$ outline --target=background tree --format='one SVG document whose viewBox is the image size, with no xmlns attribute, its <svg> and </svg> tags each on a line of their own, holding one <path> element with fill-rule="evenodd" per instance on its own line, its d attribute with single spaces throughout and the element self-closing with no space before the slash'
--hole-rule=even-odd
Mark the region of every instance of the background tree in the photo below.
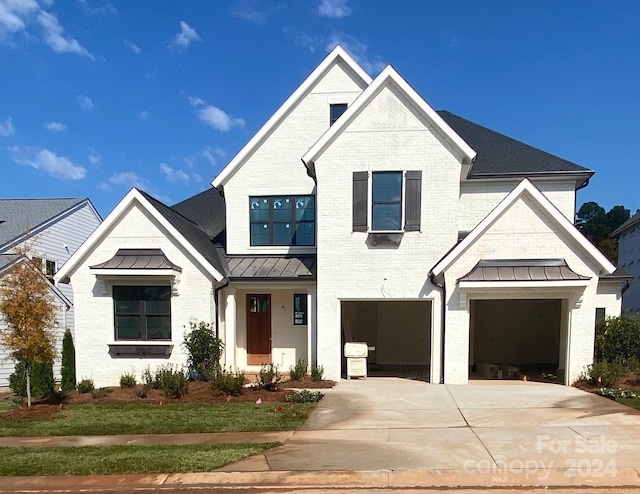
<svg viewBox="0 0 640 494">
<path fill-rule="evenodd" d="M 28 406 L 31 407 L 31 373 L 34 363 L 43 363 L 52 361 L 55 356 L 55 336 L 53 330 L 55 323 L 55 306 L 50 293 L 51 285 L 42 272 L 41 266 L 28 258 L 28 248 L 14 249 L 23 256 L 23 260 L 12 266 L 0 280 L 0 313 L 3 317 L 5 326 L 0 327 L 0 342 L 11 351 L 12 357 L 24 363 L 27 383 L 27 396 Z"/>
<path fill-rule="evenodd" d="M 70 330 L 66 329 L 62 342 L 61 369 L 61 388 L 64 393 L 75 390 L 76 386 L 75 357 L 75 350 L 72 336 Z"/>
<path fill-rule="evenodd" d="M 576 216 L 576 225 L 581 232 L 613 263 L 617 263 L 618 253 L 618 240 L 610 237 L 611 233 L 630 218 L 630 210 L 620 205 L 613 206 L 607 213 L 600 205 L 595 202 L 586 202 L 580 208 Z"/>
</svg>

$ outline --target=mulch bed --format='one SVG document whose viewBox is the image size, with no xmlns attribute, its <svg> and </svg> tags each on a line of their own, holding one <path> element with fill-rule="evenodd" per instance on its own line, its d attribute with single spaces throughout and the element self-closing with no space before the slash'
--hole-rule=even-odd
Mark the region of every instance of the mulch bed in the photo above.
<svg viewBox="0 0 640 494">
<path fill-rule="evenodd" d="M 255 402 L 259 400 L 265 403 L 285 401 L 285 397 L 293 392 L 295 388 L 316 389 L 324 389 L 334 387 L 336 382 L 327 380 L 316 382 L 306 379 L 301 382 L 293 382 L 289 381 L 281 384 L 280 389 L 276 391 L 269 391 L 264 389 L 246 388 L 244 394 L 240 396 L 229 396 L 219 391 L 213 390 L 208 382 L 190 382 L 188 392 L 180 398 L 167 398 L 162 390 L 154 389 L 148 389 L 146 398 L 139 398 L 135 392 L 143 387 L 141 385 L 131 388 L 109 387 L 104 397 L 95 397 L 90 393 L 80 393 L 76 391 L 68 394 L 62 403 L 49 400 L 33 400 L 31 409 L 26 407 L 26 400 L 22 408 L 10 410 L 0 414 L 0 419 L 18 419 L 41 418 L 49 417 L 57 413 L 67 405 L 78 404 L 112 404 L 145 403 L 157 404 L 162 403 L 214 403 L 237 402 Z M 13 394 L 0 395 L 0 399 L 13 399 Z"/>
<path fill-rule="evenodd" d="M 620 389 L 637 392 L 640 392 L 640 382 L 636 378 L 634 373 L 630 372 L 619 381 L 617 386 L 613 386 L 614 389 Z M 602 384 L 592 383 L 588 380 L 581 380 L 574 383 L 574 386 L 579 389 L 589 392 L 595 393 L 604 387 Z"/>
</svg>

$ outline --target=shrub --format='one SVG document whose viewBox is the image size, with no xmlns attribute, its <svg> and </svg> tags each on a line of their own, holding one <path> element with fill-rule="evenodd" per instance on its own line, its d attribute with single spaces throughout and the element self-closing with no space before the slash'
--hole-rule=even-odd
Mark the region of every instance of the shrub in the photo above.
<svg viewBox="0 0 640 494">
<path fill-rule="evenodd" d="M 142 399 L 147 397 L 148 392 L 148 388 L 144 386 L 142 387 L 137 389 L 136 391 L 136 395 L 137 397 Z"/>
<path fill-rule="evenodd" d="M 150 388 L 157 389 L 159 388 L 159 384 L 154 376 L 151 372 L 148 366 L 143 372 L 141 377 L 143 386 L 150 389 Z"/>
<path fill-rule="evenodd" d="M 596 323 L 596 360 L 605 360 L 611 362 L 617 360 L 625 362 L 635 357 L 640 356 L 640 321 L 636 316 L 623 315 L 619 317 L 611 317 L 601 320 Z"/>
<path fill-rule="evenodd" d="M 54 392 L 53 366 L 52 362 L 47 362 L 43 363 L 34 363 L 31 370 L 31 375 L 30 382 L 32 395 L 37 398 L 48 398 L 52 396 Z M 14 373 L 9 376 L 9 385 L 13 392 L 22 397 L 27 397 L 26 386 L 26 364 L 21 361 L 17 361 L 15 367 Z"/>
<path fill-rule="evenodd" d="M 306 364 L 304 360 L 298 358 L 296 365 L 290 367 L 289 373 L 291 381 L 302 381 L 306 374 Z"/>
<path fill-rule="evenodd" d="M 223 369 L 216 377 L 212 378 L 210 382 L 212 389 L 220 391 L 228 395 L 234 396 L 238 396 L 242 394 L 244 390 L 245 376 L 243 371 L 231 372 Z"/>
<path fill-rule="evenodd" d="M 297 391 L 289 395 L 285 396 L 285 401 L 292 403 L 316 403 L 324 396 L 322 392 L 318 391 L 312 391 L 304 389 L 303 390 Z"/>
<path fill-rule="evenodd" d="M 78 382 L 77 387 L 78 392 L 83 393 L 87 393 L 92 391 L 95 389 L 93 380 L 88 378 L 85 378 Z"/>
<path fill-rule="evenodd" d="M 189 381 L 187 372 L 173 366 L 172 364 L 158 367 L 155 374 L 155 380 L 158 388 L 162 389 L 166 397 L 179 398 L 188 392 Z"/>
<path fill-rule="evenodd" d="M 216 377 L 220 371 L 220 361 L 224 346 L 223 342 L 217 337 L 209 324 L 202 321 L 197 324 L 194 322 L 190 322 L 190 329 L 185 332 L 183 344 L 188 354 L 188 367 L 190 377 L 194 380 L 206 380 L 211 377 Z"/>
<path fill-rule="evenodd" d="M 603 360 L 595 363 L 588 367 L 588 376 L 591 383 L 603 386 L 604 387 L 615 387 L 619 381 L 627 372 L 627 367 L 618 361 L 611 361 Z"/>
<path fill-rule="evenodd" d="M 265 389 L 271 391 L 277 391 L 281 381 L 281 377 L 279 373 L 277 365 L 270 363 L 272 364 L 262 366 L 259 372 L 256 384 L 256 388 Z"/>
<path fill-rule="evenodd" d="M 124 372 L 120 377 L 119 384 L 120 382 L 120 387 L 125 388 L 132 388 L 136 386 L 137 382 L 135 374 L 133 372 L 129 373 L 130 372 Z"/>
<path fill-rule="evenodd" d="M 97 399 L 106 397 L 113 390 L 111 390 L 107 388 L 99 388 L 91 391 L 91 394 L 94 399 Z"/>
<path fill-rule="evenodd" d="M 324 370 L 323 366 L 319 366 L 319 367 L 314 365 L 311 369 L 311 377 L 312 381 L 317 382 L 321 381 L 323 380 Z"/>
<path fill-rule="evenodd" d="M 73 338 L 69 329 L 66 329 L 62 342 L 61 367 L 61 388 L 64 393 L 72 391 L 76 388 L 75 357 L 75 350 L 73 340 Z"/>
</svg>

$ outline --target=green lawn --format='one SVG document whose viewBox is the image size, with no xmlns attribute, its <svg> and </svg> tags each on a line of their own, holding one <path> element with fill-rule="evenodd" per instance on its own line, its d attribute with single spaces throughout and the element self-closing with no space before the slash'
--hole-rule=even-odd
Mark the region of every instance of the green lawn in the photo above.
<svg viewBox="0 0 640 494">
<path fill-rule="evenodd" d="M 295 430 L 302 425 L 315 404 L 266 403 L 259 405 L 251 403 L 192 404 L 186 403 L 169 403 L 160 406 L 156 404 L 104 404 L 70 405 L 51 418 L 17 419 L 0 419 L 0 436 L 53 436 L 76 435 L 156 434 L 255 431 Z"/>
<path fill-rule="evenodd" d="M 249 456 L 279 445 L 279 443 L 240 443 L 238 444 L 219 444 L 168 446 L 121 446 L 65 448 L 0 448 L 0 476 L 117 474 L 146 473 L 201 472 L 211 471 Z"/>
<path fill-rule="evenodd" d="M 15 408 L 15 404 L 12 400 L 8 399 L 0 399 L 0 413 L 10 410 L 14 408 Z"/>
<path fill-rule="evenodd" d="M 640 410 L 640 398 L 620 398 L 616 399 L 616 401 L 624 405 Z"/>
</svg>

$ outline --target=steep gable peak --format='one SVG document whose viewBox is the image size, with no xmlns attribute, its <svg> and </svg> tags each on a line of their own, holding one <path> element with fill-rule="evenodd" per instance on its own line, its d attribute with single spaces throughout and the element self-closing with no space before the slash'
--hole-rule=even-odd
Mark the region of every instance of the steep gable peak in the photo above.
<svg viewBox="0 0 640 494">
<path fill-rule="evenodd" d="M 312 172 L 315 162 L 334 141 L 386 87 L 394 87 L 418 112 L 422 114 L 445 139 L 456 149 L 460 152 L 462 164 L 469 164 L 475 159 L 476 153 L 442 118 L 391 65 L 387 65 L 382 71 L 361 94 L 334 125 L 327 130 L 301 159 Z"/>
<path fill-rule="evenodd" d="M 364 90 L 373 80 L 345 49 L 337 45 L 278 109 L 271 117 L 240 151 L 214 179 L 211 184 L 217 188 L 224 186 L 244 163 L 273 132 L 287 116 L 333 67 L 339 64 L 347 70 Z"/>
</svg>

